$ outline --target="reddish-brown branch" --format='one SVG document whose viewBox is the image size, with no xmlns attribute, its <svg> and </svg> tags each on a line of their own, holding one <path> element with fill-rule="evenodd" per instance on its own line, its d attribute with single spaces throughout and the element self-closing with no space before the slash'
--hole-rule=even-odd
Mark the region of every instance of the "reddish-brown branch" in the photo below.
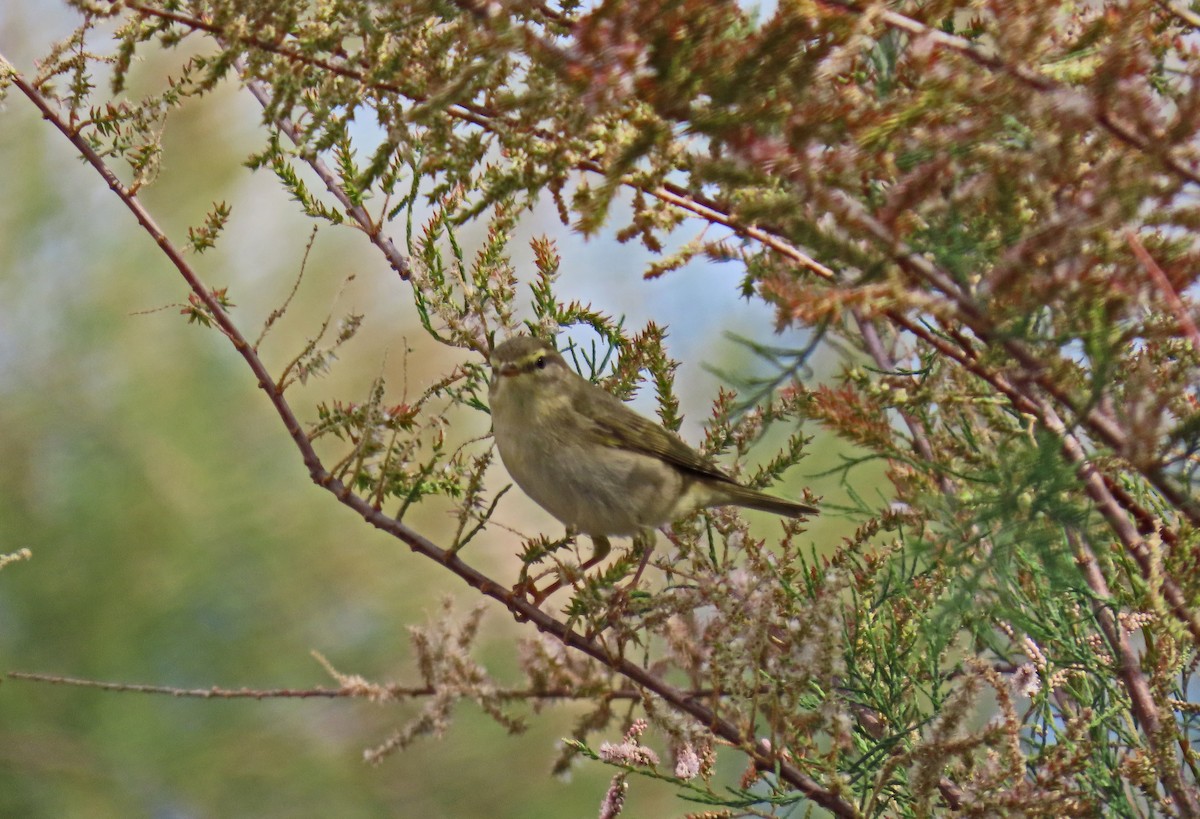
<svg viewBox="0 0 1200 819">
<path fill-rule="evenodd" d="M 337 176 L 318 155 L 305 156 L 307 163 L 375 246 L 381 251 L 391 267 L 405 280 L 411 278 L 411 269 L 407 257 L 398 250 L 392 240 L 383 231 L 383 225 L 371 217 L 367 209 L 360 204 L 355 204 L 338 181 Z M 281 116 L 275 119 L 275 124 L 295 144 L 300 144 L 301 140 L 298 129 L 290 119 Z M 252 95 L 266 108 L 270 102 L 269 97 L 258 82 L 248 79 L 247 86 Z M 239 72 L 243 71 L 242 64 L 237 64 Z"/>
<path fill-rule="evenodd" d="M 1109 476 L 1104 474 L 1103 478 L 1109 492 L 1114 498 L 1133 518 L 1137 526 L 1138 532 L 1143 536 L 1157 533 L 1168 546 L 1173 547 L 1178 544 L 1178 534 L 1151 515 L 1149 511 L 1132 497 L 1127 490 Z"/>
<path fill-rule="evenodd" d="M 380 251 L 393 269 L 405 280 L 411 278 L 411 271 L 407 257 L 399 251 L 392 240 L 384 233 L 382 224 L 374 219 L 362 205 L 354 203 L 338 181 L 337 176 L 328 167 L 319 156 L 307 156 L 306 161 L 345 210 L 350 217 Z M 212 34 L 220 40 L 224 35 L 223 31 L 217 26 L 200 19 L 130 1 L 125 6 L 141 14 L 179 23 L 186 26 Z M 302 56 L 283 48 L 277 43 L 251 35 L 244 40 L 258 48 L 278 53 L 282 56 L 298 59 Z M 303 55 L 304 62 L 338 74 L 352 76 L 356 73 L 340 67 L 336 62 Z M 278 124 L 294 142 L 299 143 L 298 131 L 290 121 L 284 118 Z M 251 85 L 250 92 L 261 99 L 260 90 Z M 470 116 L 470 111 L 463 111 L 464 116 Z"/>
<path fill-rule="evenodd" d="M 9 79 L 74 146 L 128 208 L 174 266 L 211 315 L 214 324 L 229 339 L 264 390 L 296 446 L 314 483 L 332 493 L 340 502 L 357 512 L 366 522 L 406 543 L 412 550 L 445 566 L 467 584 L 504 605 L 510 612 L 567 645 L 599 661 L 634 684 L 649 691 L 680 712 L 688 714 L 719 737 L 745 752 L 759 769 L 774 773 L 783 781 L 837 816 L 856 817 L 859 812 L 834 789 L 826 788 L 772 749 L 682 690 L 663 681 L 653 673 L 623 657 L 613 655 L 600 640 L 583 636 L 536 607 L 526 598 L 511 591 L 399 521 L 374 508 L 326 470 L 281 391 L 277 387 L 257 353 L 222 308 L 216 296 L 209 290 L 134 194 L 127 189 L 80 133 L 71 127 L 33 86 L 14 70 Z"/>
<path fill-rule="evenodd" d="M 1132 250 L 1149 275 L 1156 288 L 1162 293 L 1180 325 L 1191 341 L 1194 349 L 1200 352 L 1200 334 L 1195 323 L 1166 274 L 1149 253 L 1133 231 L 1126 231 L 1126 238 Z"/>
<path fill-rule="evenodd" d="M 855 311 L 853 315 L 867 351 L 881 371 L 889 372 L 895 369 L 895 361 L 885 348 L 874 323 Z M 912 414 L 904 410 L 900 410 L 899 415 L 910 431 L 913 449 L 927 463 L 933 464 L 936 459 L 927 431 Z M 943 475 L 939 477 L 939 486 L 945 494 L 953 493 L 954 488 L 949 478 Z"/>
<path fill-rule="evenodd" d="M 1078 565 L 1089 587 L 1096 596 L 1092 605 L 1094 615 L 1116 658 L 1116 669 L 1129 696 L 1132 713 L 1159 757 L 1172 756 L 1165 748 L 1164 728 L 1149 683 L 1141 669 L 1139 657 L 1121 626 L 1105 602 L 1111 598 L 1107 583 L 1092 550 L 1075 532 L 1068 530 L 1067 537 L 1076 553 Z M 1174 801 L 1178 815 L 1192 817 L 1200 815 L 1200 803 L 1194 789 L 1186 785 L 1179 776 L 1179 768 L 1174 763 L 1156 766 L 1163 785 Z"/>
</svg>

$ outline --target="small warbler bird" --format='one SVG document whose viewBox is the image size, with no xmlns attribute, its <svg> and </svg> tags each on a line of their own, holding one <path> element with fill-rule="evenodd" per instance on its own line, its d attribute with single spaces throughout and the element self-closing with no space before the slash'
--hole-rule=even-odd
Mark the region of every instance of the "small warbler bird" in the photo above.
<svg viewBox="0 0 1200 819">
<path fill-rule="evenodd" d="M 735 505 L 791 517 L 815 514 L 817 509 L 742 486 L 668 430 L 633 411 L 613 395 L 574 372 L 549 343 L 529 336 L 513 336 L 495 347 L 491 356 L 492 375 L 489 393 L 494 438 L 503 463 L 513 479 L 529 497 L 569 528 L 592 537 L 596 553 L 581 568 L 585 570 L 603 559 L 609 551 L 608 536 L 634 536 L 667 523 L 700 508 Z"/>
</svg>

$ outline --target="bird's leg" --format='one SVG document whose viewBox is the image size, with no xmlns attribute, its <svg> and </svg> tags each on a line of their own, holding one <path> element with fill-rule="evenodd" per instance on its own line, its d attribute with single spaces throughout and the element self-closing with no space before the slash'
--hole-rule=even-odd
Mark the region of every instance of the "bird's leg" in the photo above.
<svg viewBox="0 0 1200 819">
<path fill-rule="evenodd" d="M 638 559 L 637 568 L 628 583 L 614 590 L 614 594 L 609 600 L 607 612 L 596 620 L 586 633 L 587 638 L 592 638 L 610 627 L 621 617 L 630 611 L 630 593 L 636 591 L 637 586 L 653 552 L 655 544 L 655 531 L 643 529 L 633 536 L 631 547 L 631 557 Z"/>
<path fill-rule="evenodd" d="M 639 557 L 639 563 L 632 579 L 627 586 L 628 590 L 636 587 L 646 567 L 653 552 L 655 544 L 654 530 L 642 530 L 635 535 L 632 542 L 633 550 Z"/>
<path fill-rule="evenodd" d="M 531 600 L 536 606 L 540 606 L 543 601 L 573 579 L 562 577 L 565 567 L 559 566 L 560 577 L 544 589 L 538 591 L 533 583 L 550 572 L 541 574 L 531 582 L 527 581 L 524 588 L 529 594 Z M 593 553 L 591 557 L 578 567 L 577 571 L 581 575 L 606 558 L 611 550 L 611 544 L 607 537 L 601 536 L 591 536 L 593 547 Z"/>
<path fill-rule="evenodd" d="M 580 570 L 585 571 L 596 565 L 608 556 L 611 550 L 611 544 L 607 537 L 603 536 L 592 536 L 591 538 L 593 545 L 593 556 L 580 566 Z"/>
<path fill-rule="evenodd" d="M 543 537 L 527 542 L 522 557 L 522 566 L 517 582 L 513 588 L 513 593 L 523 596 L 531 596 L 540 603 L 540 598 L 536 593 L 537 584 L 544 578 L 562 570 L 562 562 L 555 556 L 556 552 L 565 547 L 574 545 L 578 532 L 572 528 L 568 527 L 563 538 L 555 541 L 550 541 Z M 545 568 L 531 577 L 531 569 L 548 560 L 555 564 L 550 568 Z"/>
</svg>

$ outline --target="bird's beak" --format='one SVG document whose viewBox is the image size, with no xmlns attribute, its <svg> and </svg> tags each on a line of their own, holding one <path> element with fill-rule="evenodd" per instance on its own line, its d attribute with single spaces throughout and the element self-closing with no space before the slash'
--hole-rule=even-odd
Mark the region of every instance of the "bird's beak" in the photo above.
<svg viewBox="0 0 1200 819">
<path fill-rule="evenodd" d="M 518 368 L 515 363 L 508 362 L 497 366 L 495 369 L 496 373 L 501 376 L 511 376 L 517 374 Z"/>
</svg>

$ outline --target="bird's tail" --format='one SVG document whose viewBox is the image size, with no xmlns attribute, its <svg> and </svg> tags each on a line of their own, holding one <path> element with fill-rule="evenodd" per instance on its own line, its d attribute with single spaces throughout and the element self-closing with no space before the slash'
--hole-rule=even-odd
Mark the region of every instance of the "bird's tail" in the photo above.
<svg viewBox="0 0 1200 819">
<path fill-rule="evenodd" d="M 812 506 L 772 496 L 757 490 L 735 484 L 729 484 L 721 487 L 729 499 L 720 505 L 731 504 L 794 518 L 818 514 L 818 510 Z"/>
</svg>

